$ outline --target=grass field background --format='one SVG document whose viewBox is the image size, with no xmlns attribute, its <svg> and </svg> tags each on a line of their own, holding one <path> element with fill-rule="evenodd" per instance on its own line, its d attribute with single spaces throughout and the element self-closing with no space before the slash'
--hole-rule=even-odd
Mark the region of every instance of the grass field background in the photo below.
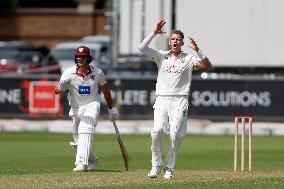
<svg viewBox="0 0 284 189">
<path fill-rule="evenodd" d="M 73 173 L 75 155 L 75 151 L 68 145 L 72 134 L 32 133 L 0 133 L 0 188 L 114 188 L 222 188 L 284 188 L 284 136 L 254 136 L 253 141 L 253 170 L 251 173 L 247 172 L 233 172 L 233 136 L 205 136 L 187 135 L 184 139 L 180 149 L 173 180 L 167 181 L 162 178 L 163 174 L 159 175 L 158 179 L 151 179 L 147 177 L 147 173 L 151 167 L 150 162 L 151 155 L 150 150 L 150 135 L 124 135 L 122 136 L 129 154 L 130 160 L 128 172 L 124 171 L 123 162 L 115 135 L 96 134 L 94 138 L 94 148 L 99 159 L 98 168 L 98 172 L 78 173 Z M 167 139 L 165 136 L 164 142 L 166 148 Z"/>
</svg>

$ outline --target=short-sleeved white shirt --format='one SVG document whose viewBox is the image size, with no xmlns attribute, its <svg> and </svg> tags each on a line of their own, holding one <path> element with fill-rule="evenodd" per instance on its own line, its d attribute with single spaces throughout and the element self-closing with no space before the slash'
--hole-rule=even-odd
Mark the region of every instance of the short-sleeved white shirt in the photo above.
<svg viewBox="0 0 284 189">
<path fill-rule="evenodd" d="M 196 69 L 195 65 L 198 63 L 199 59 L 194 56 L 184 52 L 182 52 L 176 57 L 171 55 L 169 51 L 155 51 L 152 58 L 155 63 L 157 64 L 158 68 L 158 74 L 156 86 L 156 95 L 189 95 L 190 88 L 192 77 L 192 71 Z"/>
<path fill-rule="evenodd" d="M 67 78 L 72 78 L 70 82 L 60 85 L 59 89 L 64 91 L 68 89 L 69 91 L 69 103 L 71 107 L 79 107 L 94 101 L 100 101 L 99 88 L 98 89 L 99 84 L 101 86 L 105 84 L 106 82 L 105 76 L 101 69 L 94 67 L 90 66 L 89 74 L 85 76 L 79 73 L 77 68 L 74 66 L 64 71 L 59 82 L 59 83 L 63 80 Z"/>
</svg>

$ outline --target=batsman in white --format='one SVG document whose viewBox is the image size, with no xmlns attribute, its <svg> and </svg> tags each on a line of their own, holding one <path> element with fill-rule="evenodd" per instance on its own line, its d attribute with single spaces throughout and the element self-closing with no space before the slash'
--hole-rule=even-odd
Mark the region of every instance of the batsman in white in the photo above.
<svg viewBox="0 0 284 189">
<path fill-rule="evenodd" d="M 151 143 L 152 157 L 152 168 L 148 174 L 149 178 L 156 178 L 164 166 L 165 173 L 164 176 L 165 179 L 172 179 L 179 146 L 184 135 L 186 134 L 187 124 L 188 98 L 193 70 L 203 69 L 207 70 L 212 68 L 212 64 L 199 48 L 194 39 L 189 37 L 190 42 L 190 46 L 196 53 L 199 57 L 183 52 L 181 49 L 184 44 L 184 34 L 179 30 L 175 30 L 171 31 L 168 43 L 171 50 L 167 51 L 155 50 L 148 46 L 155 36 L 159 34 L 163 34 L 162 28 L 166 22 L 162 20 L 157 23 L 157 24 L 153 32 L 147 37 L 143 41 L 138 47 L 138 48 L 142 53 L 150 58 L 157 64 L 158 70 L 158 75 L 156 85 L 156 100 L 154 106 L 154 126 L 151 132 L 152 144 Z M 162 139 L 164 130 L 169 133 L 169 142 L 165 161 L 165 165 L 162 160 Z"/>
<path fill-rule="evenodd" d="M 100 112 L 100 98 L 98 85 L 100 86 L 105 98 L 109 112 L 109 118 L 111 121 L 118 118 L 118 110 L 113 105 L 110 90 L 104 74 L 101 69 L 91 66 L 90 64 L 93 58 L 90 54 L 90 49 L 85 46 L 81 46 L 76 49 L 74 56 L 75 65 L 72 67 L 64 71 L 61 77 L 55 92 L 57 94 L 64 92 L 65 90 L 69 90 L 68 95 L 70 108 L 69 115 L 73 121 L 73 136 L 74 140 L 73 145 L 77 147 L 76 159 L 75 163 L 76 167 L 72 170 L 75 172 L 82 171 L 92 171 L 96 170 L 97 159 L 93 151 L 93 136 L 95 128 L 96 127 Z"/>
</svg>

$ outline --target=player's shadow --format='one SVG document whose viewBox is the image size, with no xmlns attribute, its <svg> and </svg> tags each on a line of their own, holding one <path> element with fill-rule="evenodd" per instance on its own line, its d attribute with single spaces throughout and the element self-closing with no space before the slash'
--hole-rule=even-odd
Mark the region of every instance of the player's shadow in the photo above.
<svg viewBox="0 0 284 189">
<path fill-rule="evenodd" d="M 118 170 L 104 169 L 98 169 L 93 172 L 124 172 L 122 170 Z"/>
</svg>

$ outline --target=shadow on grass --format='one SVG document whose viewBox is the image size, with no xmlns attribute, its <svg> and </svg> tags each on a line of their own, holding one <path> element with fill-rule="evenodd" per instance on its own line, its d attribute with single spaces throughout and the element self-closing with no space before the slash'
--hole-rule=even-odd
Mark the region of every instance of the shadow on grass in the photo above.
<svg viewBox="0 0 284 189">
<path fill-rule="evenodd" d="M 98 169 L 92 172 L 124 172 L 122 170 L 118 170 L 104 169 Z"/>
</svg>

